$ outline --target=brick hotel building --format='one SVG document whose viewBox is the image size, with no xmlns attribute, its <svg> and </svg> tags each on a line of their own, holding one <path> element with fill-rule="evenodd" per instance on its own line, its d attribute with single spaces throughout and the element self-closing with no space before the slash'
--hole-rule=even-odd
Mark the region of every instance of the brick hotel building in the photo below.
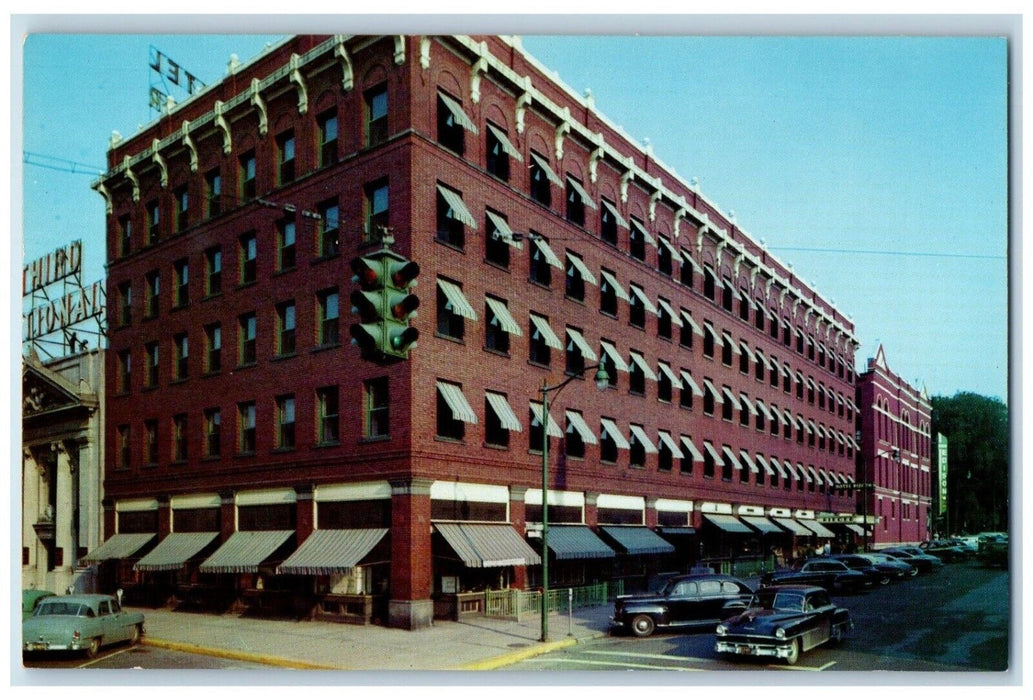
<svg viewBox="0 0 1033 700">
<path fill-rule="evenodd" d="M 708 200 L 525 52 L 516 37 L 298 36 L 270 48 L 127 139 L 112 139 L 106 174 L 93 185 L 107 202 L 109 324 L 104 543 L 90 554 L 102 581 L 142 597 L 264 607 L 414 628 L 462 611 L 466 592 L 539 584 L 541 555 L 550 557 L 550 585 L 619 581 L 632 588 L 659 571 L 813 547 L 860 532 L 854 494 L 840 488 L 855 479 L 855 337 L 852 323 Z M 349 340 L 352 259 L 379 249 L 388 230 L 395 251 L 419 263 L 418 345 L 404 362 L 367 362 Z M 540 549 L 543 427 L 549 443 L 549 548 Z M 543 416 L 541 388 L 584 374 L 549 396 L 549 417 Z M 592 380 L 598 363 L 606 368 L 610 384 L 600 391 Z"/>
</svg>

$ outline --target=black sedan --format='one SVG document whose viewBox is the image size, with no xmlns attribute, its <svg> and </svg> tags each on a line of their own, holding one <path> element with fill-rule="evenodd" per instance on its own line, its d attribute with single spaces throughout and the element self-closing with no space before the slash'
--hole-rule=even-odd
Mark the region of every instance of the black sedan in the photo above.
<svg viewBox="0 0 1033 700">
<path fill-rule="evenodd" d="M 916 576 L 918 571 L 914 566 L 902 560 L 883 553 L 868 552 L 857 554 L 876 565 L 880 565 L 889 567 L 895 572 L 895 576 L 898 580 Z"/>
<path fill-rule="evenodd" d="M 779 658 L 791 665 L 797 662 L 801 653 L 830 641 L 840 642 L 853 627 L 849 611 L 836 606 L 825 589 L 811 586 L 776 586 L 759 589 L 745 611 L 719 624 L 716 629 L 716 653 L 723 654 Z"/>
<path fill-rule="evenodd" d="M 831 557 L 843 563 L 850 569 L 864 574 L 873 584 L 888 585 L 892 579 L 902 577 L 902 571 L 899 576 L 897 566 L 884 563 L 876 563 L 859 554 L 836 554 Z"/>
<path fill-rule="evenodd" d="M 872 585 L 871 580 L 863 573 L 853 570 L 841 561 L 829 558 L 817 558 L 807 560 L 794 569 L 770 572 L 763 575 L 760 582 L 764 585 L 777 585 L 794 584 L 820 586 L 829 591 L 841 591 L 858 592 Z"/>
<path fill-rule="evenodd" d="M 912 565 L 921 573 L 927 573 L 942 568 L 943 564 L 942 560 L 935 556 L 923 553 L 918 547 L 896 547 L 881 550 L 879 551 Z"/>
<path fill-rule="evenodd" d="M 689 574 L 671 578 L 660 592 L 652 594 L 617 596 L 611 625 L 614 631 L 630 630 L 635 636 L 643 637 L 651 635 L 657 628 L 667 628 L 697 626 L 706 626 L 712 629 L 714 624 L 734 613 L 744 609 L 751 598 L 753 591 L 747 584 L 734 577 L 717 574 Z"/>
</svg>

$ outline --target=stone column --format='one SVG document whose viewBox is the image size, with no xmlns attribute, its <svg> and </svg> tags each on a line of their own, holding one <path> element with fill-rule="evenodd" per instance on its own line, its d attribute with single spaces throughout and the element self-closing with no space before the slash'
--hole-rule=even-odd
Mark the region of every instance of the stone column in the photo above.
<svg viewBox="0 0 1033 700">
<path fill-rule="evenodd" d="M 391 513 L 391 563 L 388 626 L 412 630 L 429 627 L 433 619 L 433 602 L 431 598 L 433 587 L 433 575 L 431 549 L 431 506 L 430 491 L 432 479 L 411 478 L 391 481 L 392 496 Z"/>
<path fill-rule="evenodd" d="M 76 543 L 73 538 L 74 526 L 73 465 L 63 443 L 55 443 L 51 449 L 56 451 L 57 462 L 55 487 L 57 497 L 54 517 L 55 525 L 55 544 L 61 552 L 61 565 L 55 567 L 55 572 L 60 572 L 58 578 L 63 582 L 70 578 L 76 555 Z"/>
<path fill-rule="evenodd" d="M 510 512 L 510 522 L 519 535 L 523 538 L 526 528 L 526 515 L 525 494 L 528 489 L 524 486 L 509 486 L 510 500 L 509 506 Z M 513 588 L 525 589 L 527 584 L 527 566 L 515 566 L 512 584 Z"/>
</svg>

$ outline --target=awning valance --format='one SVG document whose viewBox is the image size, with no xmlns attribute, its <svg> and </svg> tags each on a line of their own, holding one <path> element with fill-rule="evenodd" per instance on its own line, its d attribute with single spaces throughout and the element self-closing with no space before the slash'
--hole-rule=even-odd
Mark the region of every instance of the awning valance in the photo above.
<svg viewBox="0 0 1033 700">
<path fill-rule="evenodd" d="M 233 533 L 227 541 L 200 565 L 199 571 L 203 573 L 253 573 L 258 571 L 260 565 L 280 548 L 295 534 L 293 530 L 272 530 L 270 531 L 241 531 Z"/>
<path fill-rule="evenodd" d="M 659 537 L 656 533 L 646 527 L 634 526 L 610 526 L 600 528 L 605 534 L 614 539 L 626 554 L 636 555 L 673 553 L 675 549 L 673 545 Z"/>
<path fill-rule="evenodd" d="M 139 560 L 133 568 L 139 571 L 174 571 L 179 569 L 188 561 L 217 539 L 219 532 L 177 532 L 168 534 L 153 550 Z"/>
<path fill-rule="evenodd" d="M 510 524 L 435 523 L 435 528 L 442 536 L 467 567 L 476 568 L 536 565 L 541 563 L 541 558 L 513 528 Z"/>
<path fill-rule="evenodd" d="M 342 574 L 350 572 L 388 534 L 388 528 L 369 528 L 367 529 L 337 529 L 315 530 L 296 551 L 287 558 L 277 569 L 277 574 L 310 575 L 321 575 Z"/>
</svg>

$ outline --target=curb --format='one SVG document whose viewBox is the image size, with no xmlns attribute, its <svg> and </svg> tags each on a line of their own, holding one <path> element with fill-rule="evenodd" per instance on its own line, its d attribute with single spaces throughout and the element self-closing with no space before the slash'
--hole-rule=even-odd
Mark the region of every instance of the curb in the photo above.
<svg viewBox="0 0 1033 700">
<path fill-rule="evenodd" d="M 251 662 L 283 668 L 299 670 L 353 670 L 346 667 L 325 665 L 279 657 L 270 655 L 207 647 L 186 643 L 169 641 L 155 638 L 144 637 L 141 641 L 143 645 L 159 648 L 234 660 Z"/>
<path fill-rule="evenodd" d="M 604 637 L 606 633 L 594 633 L 594 634 L 578 638 L 570 638 L 553 642 L 539 643 L 533 647 L 505 654 L 481 661 L 470 663 L 462 666 L 457 670 L 470 671 L 479 671 L 494 670 L 561 649 L 567 648 L 589 640 Z"/>
</svg>

